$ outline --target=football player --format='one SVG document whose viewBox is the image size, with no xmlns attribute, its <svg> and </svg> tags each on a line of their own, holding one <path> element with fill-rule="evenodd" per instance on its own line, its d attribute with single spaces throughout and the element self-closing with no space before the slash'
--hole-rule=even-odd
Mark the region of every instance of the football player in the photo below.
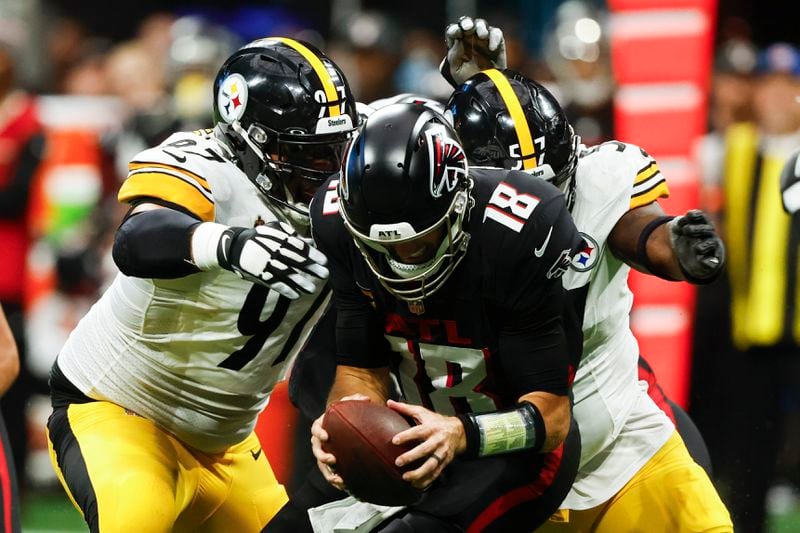
<svg viewBox="0 0 800 533">
<path fill-rule="evenodd" d="M 61 482 L 92 531 L 259 531 L 288 498 L 278 482 L 252 429 L 272 390 L 330 298 L 324 256 L 310 245 L 308 203 L 319 184 L 340 170 L 344 151 L 359 123 L 354 101 L 341 69 L 311 45 L 287 38 L 267 38 L 251 42 L 233 54 L 220 68 L 213 89 L 214 130 L 175 133 L 162 144 L 134 156 L 118 199 L 132 206 L 116 233 L 113 255 L 121 273 L 71 334 L 51 371 L 53 413 L 47 423 L 52 463 Z"/>
<path fill-rule="evenodd" d="M 681 217 L 666 217 L 656 201 L 668 194 L 666 183 L 655 161 L 638 146 L 615 141 L 592 147 L 581 145 L 559 104 L 544 87 L 510 70 L 487 69 L 471 77 L 454 92 L 447 106 L 471 164 L 502 168 L 516 168 L 556 185 L 566 194 L 569 210 L 587 246 L 577 254 L 563 280 L 574 306 L 583 313 L 583 354 L 574 384 L 575 416 L 581 429 L 582 450 L 580 469 L 570 493 L 561 505 L 562 509 L 541 531 L 627 531 L 644 528 L 648 531 L 732 531 L 731 519 L 705 471 L 693 461 L 672 422 L 639 383 L 638 346 L 628 323 L 633 296 L 626 285 L 630 266 L 667 279 L 706 283 L 716 278 L 724 262 L 724 248 L 704 213 L 694 210 Z M 455 80 L 460 69 L 452 69 Z"/>
<path fill-rule="evenodd" d="M 562 316 L 564 293 L 560 280 L 582 242 L 568 214 L 563 195 L 551 185 L 519 171 L 470 169 L 456 136 L 444 117 L 424 104 L 394 104 L 375 111 L 349 149 L 341 179 L 331 179 L 312 204 L 314 239 L 328 258 L 337 316 L 336 331 L 337 369 L 329 401 L 356 398 L 383 404 L 391 395 L 393 369 L 404 402 L 388 401 L 388 406 L 418 423 L 395 436 L 394 443 L 412 443 L 414 448 L 397 458 L 398 467 L 422 460 L 422 465 L 402 476 L 414 486 L 428 489 L 418 502 L 391 516 L 380 531 L 529 531 L 547 519 L 568 492 L 576 466 L 579 437 L 571 417 L 570 384 L 581 346 L 564 332 L 574 330 Z M 323 450 L 328 436 L 322 428 L 323 415 L 312 425 L 312 449 L 325 479 L 342 490 L 347 487 L 334 471 L 336 458 Z"/>
</svg>

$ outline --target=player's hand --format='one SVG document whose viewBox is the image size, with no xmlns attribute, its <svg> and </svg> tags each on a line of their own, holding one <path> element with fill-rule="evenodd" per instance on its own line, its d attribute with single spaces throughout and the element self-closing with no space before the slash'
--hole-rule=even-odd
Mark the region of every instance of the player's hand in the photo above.
<svg viewBox="0 0 800 533">
<path fill-rule="evenodd" d="M 327 259 L 322 253 L 297 236 L 293 228 L 287 223 L 271 222 L 252 228 L 231 227 L 224 231 L 219 239 L 217 247 L 217 258 L 220 266 L 236 273 L 245 279 L 268 287 L 290 299 L 298 299 L 302 293 L 315 293 L 325 282 L 329 273 L 325 266 Z"/>
<path fill-rule="evenodd" d="M 311 430 L 311 437 L 312 453 L 317 461 L 317 465 L 325 480 L 339 490 L 346 491 L 346 487 L 343 479 L 335 471 L 336 459 L 334 455 L 327 452 L 323 449 L 324 443 L 328 440 L 329 436 L 322 426 L 324 413 L 312 423 Z M 366 401 L 371 401 L 366 395 L 359 394 L 342 397 L 339 401 L 353 400 Z"/>
<path fill-rule="evenodd" d="M 322 475 L 326 481 L 339 490 L 345 491 L 346 489 L 343 479 L 335 471 L 335 467 L 336 459 L 334 455 L 324 451 L 323 446 L 328 439 L 328 434 L 322 427 L 322 422 L 324 418 L 324 413 L 312 423 L 311 430 L 311 438 L 312 452 L 317 462 L 317 465 Z"/>
<path fill-rule="evenodd" d="M 502 69 L 507 67 L 506 48 L 503 34 L 500 28 L 489 26 L 485 19 L 463 16 L 455 23 L 448 25 L 445 31 L 445 40 L 447 48 L 447 57 L 442 66 L 449 65 L 449 75 L 458 86 L 482 70 L 492 67 Z"/>
<path fill-rule="evenodd" d="M 403 473 L 403 478 L 417 488 L 424 489 L 431 485 L 458 453 L 462 453 L 466 448 L 466 439 L 462 423 L 458 418 L 440 415 L 423 407 L 389 400 L 387 406 L 405 416 L 412 417 L 418 424 L 395 435 L 392 442 L 397 445 L 409 442 L 420 442 L 417 446 L 396 458 L 396 465 L 400 467 L 421 459 L 425 461 L 417 469 Z"/>
<path fill-rule="evenodd" d="M 713 225 L 705 213 L 699 210 L 690 210 L 685 215 L 673 219 L 670 223 L 670 231 L 671 241 L 681 269 L 687 281 L 694 283 L 707 283 L 714 280 L 719 274 L 724 266 L 725 258 L 724 244 L 716 233 Z"/>
</svg>

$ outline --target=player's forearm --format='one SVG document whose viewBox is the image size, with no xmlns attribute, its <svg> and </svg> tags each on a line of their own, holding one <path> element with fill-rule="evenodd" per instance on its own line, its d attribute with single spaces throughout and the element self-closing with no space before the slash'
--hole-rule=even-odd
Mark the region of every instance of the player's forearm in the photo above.
<svg viewBox="0 0 800 533">
<path fill-rule="evenodd" d="M 389 398 L 389 387 L 390 381 L 388 368 L 380 368 L 370 369 L 339 365 L 336 370 L 334 382 L 328 397 L 328 404 L 345 397 L 357 394 L 362 394 L 370 398 L 372 402 L 383 405 Z"/>
<path fill-rule="evenodd" d="M 650 225 L 664 217 L 664 213 L 659 204 L 655 202 L 629 211 L 621 217 L 610 233 L 608 240 L 611 249 L 615 256 L 637 270 L 647 274 L 652 274 L 676 280 L 682 280 L 683 276 L 676 256 L 672 248 L 667 225 L 663 224 L 653 228 L 649 235 L 643 235 Z M 646 252 L 647 260 L 642 256 Z M 649 267 L 643 263 L 650 262 Z"/>
<path fill-rule="evenodd" d="M 548 452 L 553 450 L 559 446 L 566 438 L 570 428 L 571 420 L 571 413 L 569 397 L 543 392 L 536 391 L 523 396 L 518 400 L 521 402 L 526 401 L 531 403 L 536 406 L 544 422 L 545 432 L 545 437 L 541 449 L 542 452 Z"/>
<path fill-rule="evenodd" d="M 702 211 L 692 210 L 679 217 L 666 216 L 656 202 L 631 210 L 618 221 L 608 238 L 613 254 L 638 270 L 669 280 L 683 280 L 698 284 L 710 283 L 719 275 L 725 260 L 725 249 L 710 220 Z"/>
</svg>

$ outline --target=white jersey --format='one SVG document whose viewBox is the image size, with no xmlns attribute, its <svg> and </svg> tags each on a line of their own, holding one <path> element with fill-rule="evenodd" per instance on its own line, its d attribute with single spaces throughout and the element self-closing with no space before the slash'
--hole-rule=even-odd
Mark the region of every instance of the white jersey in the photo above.
<svg viewBox="0 0 800 533">
<path fill-rule="evenodd" d="M 666 183 L 654 160 L 637 146 L 614 141 L 588 149 L 582 145 L 581 159 L 577 167 L 575 197 L 572 215 L 578 229 L 585 238 L 588 246 L 576 256 L 573 266 L 562 278 L 567 290 L 586 293 L 583 329 L 584 338 L 582 359 L 573 384 L 574 414 L 580 427 L 582 448 L 579 471 L 571 491 L 562 504 L 562 508 L 581 510 L 597 506 L 615 495 L 661 447 L 674 431 L 674 425 L 648 395 L 646 383 L 638 381 L 638 344 L 630 328 L 629 319 L 633 298 L 627 284 L 630 268 L 612 254 L 607 245 L 608 236 L 620 218 L 631 209 L 648 204 L 668 194 Z"/>
<path fill-rule="evenodd" d="M 65 376 L 88 397 L 113 402 L 153 421 L 195 449 L 214 453 L 243 440 L 251 433 L 275 383 L 281 379 L 287 364 L 303 344 L 328 299 L 328 288 L 292 301 L 259 285 L 251 283 L 226 270 L 214 270 L 175 279 L 145 279 L 119 275 L 70 335 L 57 360 Z M 176 133 L 159 146 L 141 152 L 131 161 L 129 174 L 119 193 L 120 202 L 150 199 L 188 211 L 204 221 L 247 227 L 279 219 L 280 213 L 267 202 L 241 170 L 224 157 L 225 153 L 210 132 Z"/>
</svg>

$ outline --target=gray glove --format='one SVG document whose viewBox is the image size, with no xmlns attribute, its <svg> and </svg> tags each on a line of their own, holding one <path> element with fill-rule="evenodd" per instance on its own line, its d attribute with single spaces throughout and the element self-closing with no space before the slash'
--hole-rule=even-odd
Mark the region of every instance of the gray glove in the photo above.
<svg viewBox="0 0 800 533">
<path fill-rule="evenodd" d="M 445 38 L 447 49 L 447 55 L 440 67 L 443 75 L 452 83 L 459 85 L 482 70 L 489 68 L 505 69 L 507 65 L 506 50 L 503 34 L 500 28 L 489 26 L 485 19 L 463 16 L 455 23 L 448 25 L 445 31 Z"/>
</svg>

